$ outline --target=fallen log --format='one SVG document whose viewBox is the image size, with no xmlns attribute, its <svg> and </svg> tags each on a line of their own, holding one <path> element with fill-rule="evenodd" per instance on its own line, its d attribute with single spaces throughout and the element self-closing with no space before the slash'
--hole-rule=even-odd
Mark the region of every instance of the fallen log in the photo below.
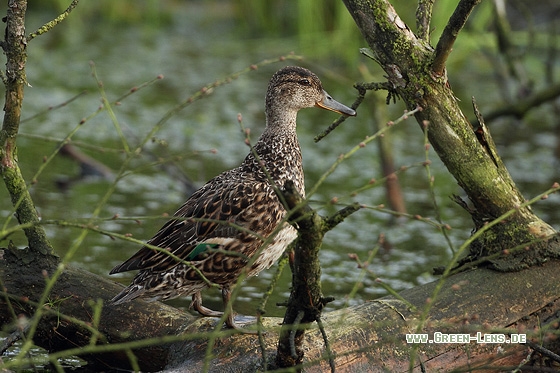
<svg viewBox="0 0 560 373">
<path fill-rule="evenodd" d="M 454 275 L 444 282 L 437 298 L 432 298 L 439 281 L 402 291 L 399 295 L 421 312 L 428 302 L 432 302 L 425 327 L 418 331 L 418 312 L 413 312 L 406 303 L 393 297 L 386 297 L 360 305 L 324 314 L 323 321 L 333 355 L 332 359 L 337 372 L 408 372 L 410 367 L 419 372 L 423 369 L 428 372 L 459 370 L 503 371 L 536 362 L 527 358 L 532 350 L 527 345 L 516 343 L 446 343 L 406 344 L 406 333 L 427 333 L 433 340 L 434 333 L 475 335 L 480 332 L 479 339 L 503 335 L 510 339 L 509 333 L 524 335 L 530 340 L 558 350 L 554 345 L 558 332 L 558 313 L 560 309 L 560 262 L 551 262 L 544 265 L 519 272 L 502 273 L 486 269 L 479 269 Z M 222 340 L 212 350 L 214 355 L 209 366 L 211 372 L 247 372 L 263 370 L 263 354 L 254 336 L 237 336 Z M 329 357 L 325 355 L 325 345 L 318 327 L 305 333 L 305 372 L 329 372 Z M 189 341 L 172 355 L 174 360 L 183 362 L 174 366 L 177 371 L 200 371 L 204 368 L 206 340 Z M 265 341 L 267 361 L 274 361 L 277 333 L 267 331 Z M 188 330 L 199 331 L 203 324 L 196 322 Z"/>
<path fill-rule="evenodd" d="M 441 283 L 437 281 L 400 292 L 401 300 L 391 296 L 324 314 L 322 319 L 332 356 L 325 356 L 325 343 L 319 329 L 314 327 L 305 333 L 305 372 L 329 371 L 329 362 L 335 366 L 337 372 L 382 371 L 405 372 L 413 365 L 415 371 L 421 371 L 421 365 L 427 372 L 482 366 L 488 371 L 532 363 L 528 357 L 531 351 L 526 345 L 513 343 L 444 343 L 406 344 L 407 333 L 426 333 L 432 338 L 435 332 L 450 333 L 487 334 L 492 332 L 526 334 L 528 339 L 559 354 L 554 342 L 558 334 L 558 315 L 560 311 L 560 261 L 552 261 L 518 272 L 502 273 L 487 269 L 477 269 L 453 275 Z M 135 367 L 143 371 L 172 370 L 187 372 L 200 372 L 206 368 L 211 372 L 247 372 L 273 368 L 281 318 L 262 318 L 265 334 L 261 336 L 239 334 L 230 330 L 213 331 L 217 319 L 195 317 L 161 303 L 147 303 L 141 300 L 122 306 L 103 305 L 99 322 L 95 321 L 95 299 L 108 300 L 120 289 L 121 285 L 69 265 L 50 293 L 51 309 L 43 316 L 33 337 L 35 343 L 53 353 L 66 350 L 87 360 L 93 369 L 130 369 Z M 25 315 L 31 319 L 35 312 L 34 304 L 40 297 L 45 285 L 45 270 L 49 273 L 57 268 L 52 263 L 35 261 L 26 264 L 10 249 L 5 249 L 0 264 L 0 275 L 4 289 L 0 307 L 0 322 L 4 330 L 15 323 L 13 313 L 20 319 Z M 421 314 L 428 303 L 430 307 L 423 327 L 419 329 Z M 93 325 L 98 333 L 92 333 L 86 325 Z M 544 358 L 545 364 L 555 364 L 548 358 Z M 439 292 L 434 298 L 434 291 L 441 285 Z M 96 336 L 92 345 L 92 335 Z"/>
</svg>

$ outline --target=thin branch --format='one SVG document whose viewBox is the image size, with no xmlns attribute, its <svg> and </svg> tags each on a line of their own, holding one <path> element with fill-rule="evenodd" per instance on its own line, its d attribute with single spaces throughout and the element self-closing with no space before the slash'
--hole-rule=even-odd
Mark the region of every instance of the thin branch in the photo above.
<svg viewBox="0 0 560 373">
<path fill-rule="evenodd" d="M 73 0 L 66 10 L 56 18 L 53 20 L 48 22 L 39 28 L 39 29 L 27 36 L 27 40 L 28 42 L 36 37 L 45 33 L 49 31 L 65 19 L 68 18 L 67 17 L 78 4 L 79 0 Z"/>
<path fill-rule="evenodd" d="M 430 24 L 432 16 L 432 11 L 433 5 L 435 0 L 418 0 L 418 6 L 416 12 L 417 35 L 420 40 L 429 41 L 430 28 Z"/>
<path fill-rule="evenodd" d="M 557 83 L 520 100 L 497 108 L 484 116 L 486 121 L 489 122 L 501 116 L 513 116 L 517 118 L 522 118 L 528 111 L 545 103 L 557 99 L 560 95 L 560 83 Z"/>
<path fill-rule="evenodd" d="M 542 355 L 547 357 L 556 362 L 560 363 L 560 356 L 557 354 L 537 344 L 530 341 L 527 341 L 525 344 L 534 350 Z"/>
<path fill-rule="evenodd" d="M 548 45 L 546 53 L 547 58 L 546 59 L 544 68 L 545 72 L 545 77 L 546 81 L 551 82 L 555 80 L 556 63 L 558 60 L 558 52 L 560 49 L 559 42 L 557 37 L 560 33 L 560 24 L 557 22 L 551 22 L 549 26 L 548 39 Z"/>
<path fill-rule="evenodd" d="M 334 214 L 325 219 L 324 218 L 325 225 L 324 230 L 325 228 L 325 233 L 330 230 L 331 230 L 337 225 L 344 221 L 345 218 L 356 212 L 364 207 L 364 206 L 358 203 L 353 204 L 345 207 Z"/>
<path fill-rule="evenodd" d="M 352 109 L 356 110 L 362 102 L 364 100 L 367 90 L 388 90 L 389 94 L 388 99 L 393 96 L 393 93 L 390 84 L 386 82 L 382 83 L 358 83 L 353 86 L 358 90 L 358 95 L 354 102 L 351 106 Z M 346 120 L 347 116 L 342 114 L 338 119 L 333 122 L 329 127 L 319 134 L 314 138 L 314 142 L 318 142 L 325 137 L 342 123 Z"/>
<path fill-rule="evenodd" d="M 301 348 L 300 343 L 296 343 L 296 332 L 301 328 L 301 324 L 305 313 L 302 309 L 297 314 L 297 315 L 293 323 L 294 328 L 290 331 L 289 338 L 289 344 L 291 355 L 291 356 L 294 360 L 298 360 L 299 357 L 297 351 L 297 347 Z"/>
<path fill-rule="evenodd" d="M 505 64 L 505 68 L 496 68 L 500 72 L 498 75 L 502 81 L 501 84 L 504 99 L 508 103 L 514 99 L 511 96 L 511 84 L 515 83 L 518 86 L 514 89 L 516 93 L 514 97 L 520 98 L 526 96 L 533 91 L 534 85 L 534 81 L 529 75 L 521 57 L 532 55 L 530 50 L 522 50 L 516 47 L 514 41 L 515 37 L 511 31 L 511 26 L 507 17 L 505 0 L 493 0 L 493 22 L 495 30 L 495 34 L 499 55 L 502 56 L 501 61 Z M 529 26 L 529 40 L 531 40 L 535 29 Z M 530 41 L 525 49 L 530 48 Z"/>
<path fill-rule="evenodd" d="M 432 66 L 432 71 L 435 76 L 439 77 L 443 76 L 447 59 L 451 52 L 455 41 L 460 31 L 464 26 L 468 18 L 475 6 L 479 4 L 482 0 L 461 0 L 448 22 L 440 38 L 436 47 L 435 56 Z"/>
<path fill-rule="evenodd" d="M 334 360 L 335 356 L 331 349 L 327 334 L 325 329 L 320 315 L 318 315 L 316 321 L 318 325 L 325 344 L 325 349 L 327 357 L 328 357 L 331 373 L 334 373 L 336 370 L 336 368 Z"/>
<path fill-rule="evenodd" d="M 57 109 L 59 109 L 66 106 L 72 102 L 85 95 L 89 92 L 86 91 L 86 89 L 67 100 L 59 104 L 53 106 L 49 106 L 48 108 L 33 115 L 24 119 L 22 119 L 20 123 L 23 123 L 29 121 L 46 114 Z"/>
<path fill-rule="evenodd" d="M 339 165 L 347 159 L 349 158 L 360 149 L 364 148 L 367 144 L 375 139 L 394 125 L 403 121 L 407 119 L 411 116 L 421 111 L 423 109 L 420 107 L 416 107 L 416 108 L 405 113 L 399 118 L 397 120 L 388 122 L 387 125 L 380 129 L 373 135 L 368 137 L 353 148 L 348 152 L 339 156 L 338 158 L 331 166 L 318 180 L 313 187 L 310 188 L 307 192 L 307 198 L 311 197 L 316 192 L 319 187 L 330 174 L 334 172 Z"/>
</svg>

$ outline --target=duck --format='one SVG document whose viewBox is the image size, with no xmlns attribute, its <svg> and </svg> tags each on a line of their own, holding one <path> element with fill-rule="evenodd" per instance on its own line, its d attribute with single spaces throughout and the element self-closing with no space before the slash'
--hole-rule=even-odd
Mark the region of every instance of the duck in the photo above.
<svg viewBox="0 0 560 373">
<path fill-rule="evenodd" d="M 203 307 L 201 291 L 216 284 L 220 289 L 226 317 L 224 321 L 227 327 L 239 330 L 244 329 L 236 323 L 231 304 L 231 291 L 241 275 L 254 276 L 273 265 L 297 236 L 297 230 L 287 220 L 287 211 L 277 193 L 288 180 L 292 181 L 298 193 L 305 198 L 304 177 L 301 150 L 296 131 L 296 121 L 298 110 L 310 107 L 317 107 L 348 116 L 356 116 L 355 111 L 333 99 L 324 89 L 318 76 L 304 67 L 288 66 L 279 70 L 272 76 L 267 89 L 265 101 L 266 127 L 241 164 L 237 167 L 223 172 L 209 181 L 190 196 L 187 200 L 147 243 L 152 247 L 145 246 L 128 259 L 111 270 L 110 275 L 127 271 L 138 270 L 131 283 L 113 298 L 109 302 L 116 306 L 141 297 L 148 301 L 161 301 L 183 296 L 192 296 L 191 308 L 203 316 L 222 317 L 223 313 Z"/>
</svg>

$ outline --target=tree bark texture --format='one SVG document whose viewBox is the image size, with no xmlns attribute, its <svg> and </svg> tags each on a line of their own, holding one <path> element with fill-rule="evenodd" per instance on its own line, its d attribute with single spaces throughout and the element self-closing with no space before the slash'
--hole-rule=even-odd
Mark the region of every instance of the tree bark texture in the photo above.
<svg viewBox="0 0 560 373">
<path fill-rule="evenodd" d="M 319 259 L 319 253 L 325 232 L 323 219 L 304 202 L 297 192 L 292 182 L 286 182 L 285 189 L 283 193 L 288 209 L 292 210 L 300 207 L 292 218 L 299 224 L 298 236 L 293 253 L 293 260 L 291 264 L 292 276 L 292 287 L 285 315 L 282 323 L 283 327 L 278 343 L 276 362 L 280 367 L 289 367 L 299 365 L 304 361 L 304 347 L 303 342 L 305 330 L 313 323 L 318 321 L 325 304 L 323 300 L 321 288 L 321 269 Z"/>
<path fill-rule="evenodd" d="M 525 201 L 498 155 L 488 130 L 476 131 L 461 111 L 448 81 L 445 67 L 446 53 L 450 53 L 450 45 L 472 9 L 479 1 L 461 1 L 444 32 L 435 51 L 426 40 L 419 39 L 400 18 L 388 0 L 343 0 L 372 51 L 372 56 L 386 73 L 395 93 L 403 100 L 409 109 L 419 106 L 423 109 L 414 115 L 423 129 L 428 131 L 428 139 L 442 161 L 467 195 L 473 207 L 469 209 L 477 230 L 513 209 L 518 210 L 502 224 L 496 224 L 471 245 L 471 258 L 476 259 L 517 247 L 522 244 L 531 245 L 531 250 L 518 250 L 507 257 L 491 260 L 494 268 L 502 270 L 517 270 L 544 261 L 549 257 L 558 257 L 560 251 L 556 240 L 546 241 L 557 232 L 534 214 L 529 206 L 524 206 Z"/>
<path fill-rule="evenodd" d="M 18 134 L 24 94 L 24 87 L 27 83 L 25 72 L 27 39 L 25 33 L 25 15 L 28 1 L 22 0 L 9 0 L 8 5 L 6 23 L 5 40 L 0 43 L 7 59 L 4 83 L 6 89 L 4 111 L 4 119 L 0 133 L 0 172 L 10 196 L 13 205 L 15 209 L 17 221 L 22 225 L 28 241 L 30 249 L 41 254 L 52 254 L 53 250 L 47 239 L 46 234 L 42 226 L 38 225 L 39 217 L 34 206 L 25 181 L 18 166 L 17 157 L 16 139 Z"/>
<path fill-rule="evenodd" d="M 552 261 L 517 272 L 500 272 L 484 269 L 463 272 L 450 277 L 443 283 L 438 295 L 434 297 L 434 291 L 439 285 L 438 281 L 401 292 L 400 296 L 417 309 L 411 310 L 406 303 L 393 297 L 386 297 L 357 306 L 324 313 L 322 317 L 337 372 L 407 372 L 412 354 L 417 356 L 412 366 L 419 373 L 421 362 L 428 372 L 485 365 L 492 371 L 504 366 L 518 366 L 530 354 L 527 346 L 516 344 L 421 344 L 414 353 L 412 345 L 406 344 L 405 333 L 455 333 L 498 332 L 527 333 L 527 337 L 557 353 L 558 315 L 560 308 L 560 262 Z M 226 329 L 216 337 L 212 335 L 216 318 L 196 318 L 160 303 L 149 303 L 139 300 L 124 306 L 104 306 L 94 333 L 75 320 L 95 326 L 92 299 L 108 300 L 123 287 L 101 277 L 73 268 L 67 268 L 50 295 L 52 311 L 44 316 L 33 339 L 35 343 L 53 352 L 71 348 L 88 361 L 92 369 L 105 370 L 112 368 L 130 369 L 129 359 L 122 343 L 155 338 L 147 343 L 128 348 L 136 357 L 139 368 L 144 372 L 165 369 L 170 371 L 199 372 L 206 366 L 210 372 L 250 372 L 264 369 L 263 350 L 268 368 L 273 368 L 281 320 L 277 318 L 264 318 L 263 348 L 257 336 L 236 334 Z M 0 275 L 5 289 L 0 301 L 0 322 L 4 329 L 16 322 L 4 296 L 10 293 L 16 319 L 35 314 L 32 302 L 38 300 L 44 288 L 44 270 L 55 270 L 49 264 L 39 265 L 37 261 L 25 266 L 12 250 L 5 250 L 0 264 Z M 322 334 L 313 326 L 304 335 L 305 356 L 304 365 L 306 372 L 323 372 L 329 369 Z M 431 305 L 423 327 L 419 328 L 422 313 L 427 304 Z M 97 353 L 92 353 L 91 344 L 92 333 L 98 335 L 96 342 Z M 209 357 L 207 349 L 210 338 L 213 342 Z"/>
</svg>

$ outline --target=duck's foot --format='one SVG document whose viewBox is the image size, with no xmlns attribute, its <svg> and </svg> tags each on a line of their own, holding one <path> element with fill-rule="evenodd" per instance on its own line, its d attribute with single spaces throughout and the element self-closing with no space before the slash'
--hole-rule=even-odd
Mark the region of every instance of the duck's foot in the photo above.
<svg viewBox="0 0 560 373">
<path fill-rule="evenodd" d="M 237 315 L 237 320 L 241 319 L 240 323 L 236 322 L 233 314 L 229 314 L 225 322 L 226 326 L 239 332 L 245 334 L 250 334 L 254 335 L 259 334 L 259 330 L 250 330 L 245 328 L 246 325 L 255 323 L 256 319 L 255 317 L 239 315 Z M 266 334 L 263 331 L 262 334 Z"/>
<path fill-rule="evenodd" d="M 254 330 L 248 330 L 243 327 L 244 326 L 255 323 L 255 318 L 250 316 L 236 315 L 231 308 L 230 299 L 230 288 L 222 288 L 222 297 L 226 308 L 228 312 L 228 316 L 225 321 L 225 325 L 230 328 L 245 334 L 258 334 L 258 331 Z M 207 308 L 202 305 L 202 297 L 200 291 L 192 295 L 192 301 L 189 307 L 203 316 L 208 317 L 215 317 L 219 318 L 223 317 L 224 313 Z M 236 316 L 239 321 L 239 323 L 235 321 Z"/>
<path fill-rule="evenodd" d="M 196 311 L 203 316 L 210 317 L 221 317 L 223 316 L 223 312 L 215 311 L 203 306 L 202 303 L 202 297 L 200 292 L 198 292 L 192 295 L 192 301 L 189 307 L 190 308 Z"/>
<path fill-rule="evenodd" d="M 222 297 L 223 303 L 227 313 L 227 317 L 224 323 L 229 327 L 238 331 L 245 334 L 258 334 L 258 330 L 249 330 L 245 329 L 237 323 L 235 321 L 235 313 L 233 312 L 232 305 L 230 300 L 231 294 L 231 289 L 227 286 L 222 287 Z M 239 316 L 242 318 L 248 318 L 250 317 L 244 316 Z M 245 324 L 250 322 L 248 319 Z"/>
</svg>

